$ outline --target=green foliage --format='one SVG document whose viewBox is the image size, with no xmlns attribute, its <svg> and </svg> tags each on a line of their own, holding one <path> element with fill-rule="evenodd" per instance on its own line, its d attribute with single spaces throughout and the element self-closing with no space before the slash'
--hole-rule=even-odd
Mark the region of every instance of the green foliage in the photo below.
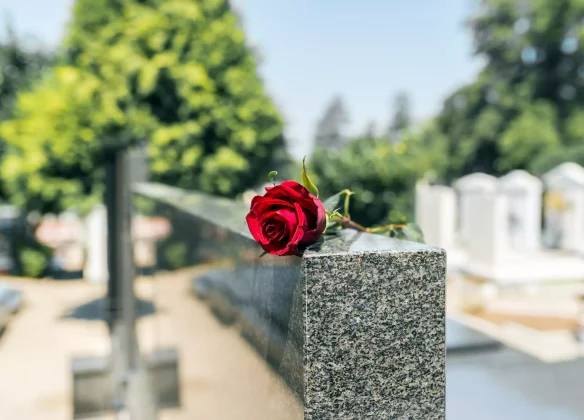
<svg viewBox="0 0 584 420">
<path fill-rule="evenodd" d="M 547 154 L 543 154 L 539 156 L 530 163 L 529 170 L 534 174 L 539 176 L 544 174 L 564 162 L 574 162 L 584 166 L 584 144 L 572 146 L 557 149 Z"/>
<path fill-rule="evenodd" d="M 165 248 L 163 257 L 168 265 L 170 269 L 176 269 L 184 267 L 186 264 L 187 251 L 187 247 L 185 243 L 179 242 L 168 244 Z"/>
<path fill-rule="evenodd" d="M 405 240 L 422 243 L 425 243 L 423 234 L 420 227 L 414 223 L 408 223 L 404 225 L 397 227 L 384 233 L 388 236 L 393 238 Z"/>
<path fill-rule="evenodd" d="M 500 138 L 498 145 L 501 152 L 501 156 L 498 161 L 498 168 L 503 171 L 519 168 L 526 169 L 525 167 L 534 156 L 547 155 L 554 150 L 560 148 L 561 144 L 561 140 L 556 127 L 555 108 L 550 104 L 541 102 L 525 108 L 523 112 L 513 120 L 511 122 Z"/>
<path fill-rule="evenodd" d="M 51 256 L 42 250 L 33 248 L 25 248 L 20 250 L 20 254 L 19 255 L 22 268 L 22 275 L 25 277 L 37 278 L 42 276 L 46 272 Z"/>
<path fill-rule="evenodd" d="M 468 22 L 474 34 L 476 53 L 486 60 L 486 65 L 476 81 L 456 91 L 445 101 L 443 109 L 437 119 L 439 129 L 449 140 L 448 154 L 450 158 L 447 178 L 452 179 L 470 172 L 481 171 L 497 175 L 515 168 L 530 168 L 535 160 L 542 162 L 548 156 L 562 154 L 561 149 L 581 143 L 584 136 L 584 81 L 582 63 L 584 59 L 584 32 L 581 21 L 584 11 L 584 3 L 580 0 L 541 0 L 530 2 L 524 8 L 515 0 L 482 0 L 481 12 Z"/>
<path fill-rule="evenodd" d="M 135 213 L 143 216 L 156 216 L 156 204 L 153 200 L 140 196 L 133 195 L 133 209 Z"/>
<path fill-rule="evenodd" d="M 51 247 L 38 242 L 34 236 L 34 231 L 37 225 L 29 225 L 23 221 L 17 226 L 13 232 L 12 240 L 16 259 L 16 265 L 14 274 L 27 277 L 36 278 L 43 277 L 48 273 L 49 267 L 54 251 Z"/>
<path fill-rule="evenodd" d="M 311 170 L 322 196 L 326 197 L 348 188 L 354 193 L 351 199 L 351 219 L 367 226 L 389 222 L 400 222 L 411 217 L 413 210 L 413 194 L 416 181 L 425 175 L 440 179 L 444 172 L 446 161 L 445 155 L 446 142 L 433 124 L 426 124 L 418 131 L 406 133 L 401 141 L 391 145 L 385 138 L 357 138 L 350 141 L 345 148 L 337 151 L 317 149 L 311 160 Z"/>
<path fill-rule="evenodd" d="M 25 46 L 22 41 L 16 34 L 11 26 L 7 25 L 5 29 L 7 37 L 4 41 L 0 43 L 0 122 L 4 121 L 13 117 L 16 97 L 19 92 L 29 89 L 35 80 L 43 74 L 52 65 L 53 59 L 52 55 L 43 51 Z M 2 159 L 6 151 L 6 146 L 3 138 L 0 135 L 0 159 Z M 3 181 L 0 185 L 0 197 L 5 198 L 6 194 Z"/>
<path fill-rule="evenodd" d="M 51 54 L 40 50 L 26 47 L 9 24 L 5 29 L 7 36 L 6 40 L 0 43 L 0 121 L 3 121 L 13 116 L 14 101 L 17 95 L 20 91 L 30 88 L 32 83 L 44 72 L 51 66 L 53 59 Z"/>
<path fill-rule="evenodd" d="M 261 182 L 266 167 L 278 169 L 285 157 L 281 117 L 265 91 L 256 70 L 256 61 L 235 16 L 226 0 L 159 0 L 118 2 L 111 0 L 77 0 L 65 45 L 66 62 L 44 78 L 33 91 L 19 96 L 14 119 L 0 126 L 0 133 L 10 145 L 10 153 L 1 169 L 12 199 L 17 205 L 54 212 L 74 205 L 84 210 L 100 199 L 103 190 L 102 151 L 103 142 L 124 143 L 146 140 L 152 180 L 188 189 L 199 189 L 215 194 L 233 196 Z"/>
</svg>

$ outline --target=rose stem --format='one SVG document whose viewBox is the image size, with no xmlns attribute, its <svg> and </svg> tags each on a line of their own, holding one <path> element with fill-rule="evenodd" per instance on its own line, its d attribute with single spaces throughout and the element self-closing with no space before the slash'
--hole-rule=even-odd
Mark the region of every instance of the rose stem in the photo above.
<svg viewBox="0 0 584 420">
<path fill-rule="evenodd" d="M 352 192 L 348 189 L 346 189 L 342 191 L 341 194 L 345 193 L 344 208 L 344 213 L 343 215 L 345 219 L 349 219 L 350 218 L 349 213 L 349 203 L 350 197 L 352 194 Z"/>
<path fill-rule="evenodd" d="M 341 226 L 346 227 L 352 228 L 359 231 L 372 233 L 376 233 L 395 229 L 402 228 L 406 225 L 400 224 L 391 224 L 383 226 L 372 228 L 365 227 L 351 220 L 347 217 L 337 217 L 339 216 L 333 218 L 334 221 L 338 222 Z"/>
</svg>

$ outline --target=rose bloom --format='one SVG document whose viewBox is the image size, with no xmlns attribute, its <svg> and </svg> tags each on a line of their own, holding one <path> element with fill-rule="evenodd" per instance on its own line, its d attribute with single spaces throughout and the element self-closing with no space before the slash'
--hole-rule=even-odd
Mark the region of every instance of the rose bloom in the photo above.
<svg viewBox="0 0 584 420">
<path fill-rule="evenodd" d="M 322 235 L 326 226 L 326 216 L 325 209 L 321 201 L 310 193 L 305 187 L 294 181 L 285 181 L 273 187 L 266 187 L 266 192 L 264 196 L 257 196 L 252 199 L 250 210 L 246 217 L 247 223 L 252 235 L 265 251 L 274 255 L 297 255 L 298 251 L 316 242 Z"/>
</svg>

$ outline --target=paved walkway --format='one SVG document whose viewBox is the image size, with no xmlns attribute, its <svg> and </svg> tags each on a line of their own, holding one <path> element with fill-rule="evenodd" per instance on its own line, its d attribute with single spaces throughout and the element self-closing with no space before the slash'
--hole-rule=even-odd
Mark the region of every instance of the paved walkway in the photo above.
<svg viewBox="0 0 584 420">
<path fill-rule="evenodd" d="M 177 410 L 164 410 L 160 416 L 161 420 L 201 419 L 206 420 L 296 420 L 302 418 L 302 411 L 298 402 L 283 383 L 242 338 L 235 329 L 219 324 L 204 305 L 189 295 L 192 270 L 137 281 L 136 292 L 141 298 L 154 300 L 159 310 L 157 315 L 143 317 L 138 324 L 138 333 L 142 351 L 148 351 L 155 347 L 176 346 L 180 354 L 180 370 L 183 407 Z M 105 355 L 109 350 L 109 340 L 104 323 L 99 321 L 63 318 L 70 310 L 102 296 L 106 289 L 102 286 L 89 284 L 83 281 L 70 281 L 60 282 L 16 279 L 11 282 L 24 292 L 25 307 L 15 318 L 0 340 L 0 419 L 15 420 L 56 420 L 71 419 L 71 387 L 70 358 L 75 355 Z"/>
</svg>

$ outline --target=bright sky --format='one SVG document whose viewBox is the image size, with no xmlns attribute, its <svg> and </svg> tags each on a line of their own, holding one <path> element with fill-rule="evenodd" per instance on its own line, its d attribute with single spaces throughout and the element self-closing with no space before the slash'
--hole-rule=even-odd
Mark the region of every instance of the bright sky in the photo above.
<svg viewBox="0 0 584 420">
<path fill-rule="evenodd" d="M 481 64 L 471 56 L 472 43 L 470 33 L 464 28 L 464 21 L 474 9 L 478 0 L 346 0 L 234 0 L 244 17 L 245 30 L 251 43 L 259 49 L 263 60 L 260 70 L 267 87 L 288 122 L 287 133 L 295 156 L 301 156 L 310 150 L 315 123 L 321 116 L 328 101 L 337 93 L 343 96 L 348 107 L 352 132 L 360 132 L 373 119 L 379 128 L 385 128 L 391 112 L 392 96 L 402 89 L 410 94 L 416 119 L 428 118 L 439 110 L 443 99 L 455 88 L 472 79 Z M 48 46 L 57 45 L 64 34 L 74 0 L 0 0 L 0 9 L 9 13 L 19 33 L 34 35 Z"/>
</svg>

